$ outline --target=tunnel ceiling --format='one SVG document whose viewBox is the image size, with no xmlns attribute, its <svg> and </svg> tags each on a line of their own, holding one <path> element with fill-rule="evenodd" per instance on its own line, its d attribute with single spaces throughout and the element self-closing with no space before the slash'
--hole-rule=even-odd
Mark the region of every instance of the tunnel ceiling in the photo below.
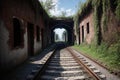
<svg viewBox="0 0 120 80">
<path fill-rule="evenodd" d="M 74 28 L 70 26 L 65 24 L 57 24 L 55 25 L 50 29 L 53 30 L 57 28 L 63 28 L 67 30 L 68 31 L 73 29 Z"/>
<path fill-rule="evenodd" d="M 74 24 L 73 19 L 52 19 L 50 23 L 50 29 L 53 30 L 56 28 L 63 28 L 67 30 L 73 30 L 73 28 Z"/>
<path fill-rule="evenodd" d="M 49 26 L 52 32 L 51 39 L 53 43 L 54 41 L 54 34 L 53 30 L 56 28 L 62 28 L 66 29 L 66 30 L 68 33 L 68 43 L 71 45 L 75 44 L 74 43 L 74 29 L 73 31 L 74 24 L 73 19 L 52 19 L 50 22 L 50 26 Z"/>
</svg>

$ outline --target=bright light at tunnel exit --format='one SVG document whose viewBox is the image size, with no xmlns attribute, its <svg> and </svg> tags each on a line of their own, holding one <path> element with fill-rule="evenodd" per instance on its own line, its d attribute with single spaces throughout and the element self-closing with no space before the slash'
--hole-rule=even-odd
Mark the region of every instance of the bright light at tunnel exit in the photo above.
<svg viewBox="0 0 120 80">
<path fill-rule="evenodd" d="M 67 31 L 63 28 L 56 28 L 54 31 L 56 35 L 57 33 L 61 41 L 62 39 L 62 35 L 64 31 Z"/>
</svg>

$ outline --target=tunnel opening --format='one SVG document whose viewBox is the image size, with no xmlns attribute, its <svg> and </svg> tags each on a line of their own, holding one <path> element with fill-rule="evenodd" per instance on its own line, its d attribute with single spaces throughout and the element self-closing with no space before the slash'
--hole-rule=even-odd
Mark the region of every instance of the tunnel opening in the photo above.
<svg viewBox="0 0 120 80">
<path fill-rule="evenodd" d="M 53 30 L 55 34 L 54 37 L 54 41 L 57 42 L 62 42 L 67 43 L 68 41 L 68 33 L 66 29 L 64 28 L 56 28 Z"/>
<path fill-rule="evenodd" d="M 73 27 L 70 26 L 66 24 L 58 23 L 60 24 L 56 24 L 52 26 L 51 31 L 51 42 L 53 43 L 60 42 L 64 43 L 69 46 L 74 44 L 74 38 Z M 62 33 L 60 33 L 60 32 L 61 32 Z M 57 34 L 57 35 L 56 36 L 56 34 Z M 59 36 L 60 35 L 60 38 Z"/>
</svg>

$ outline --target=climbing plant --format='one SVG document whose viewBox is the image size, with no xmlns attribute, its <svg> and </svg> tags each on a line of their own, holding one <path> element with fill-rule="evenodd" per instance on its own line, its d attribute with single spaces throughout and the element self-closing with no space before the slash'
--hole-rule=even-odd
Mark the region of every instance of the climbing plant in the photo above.
<svg viewBox="0 0 120 80">
<path fill-rule="evenodd" d="M 78 11 L 74 17 L 74 19 L 76 30 L 77 30 L 78 30 L 78 26 L 79 24 L 85 16 L 89 14 L 92 9 L 93 15 L 94 20 L 93 18 L 94 24 L 95 33 L 94 42 L 92 42 L 96 45 L 100 45 L 102 40 L 102 32 L 103 34 L 108 31 L 108 23 L 110 20 L 111 19 L 110 16 L 109 17 L 111 11 L 116 14 L 116 16 L 120 21 L 120 0 L 114 0 L 116 1 L 112 0 L 87 0 L 85 3 L 80 5 Z M 77 31 L 75 31 L 77 32 L 79 31 Z"/>
<path fill-rule="evenodd" d="M 110 5 L 110 0 L 102 0 L 102 5 L 103 11 L 102 18 L 102 22 L 103 26 L 102 24 L 104 32 L 108 30 L 107 24 L 108 20 L 108 18 L 107 14 L 109 13 Z"/>
<path fill-rule="evenodd" d="M 108 58 L 107 65 L 111 66 L 111 64 L 113 69 L 113 66 L 119 70 L 120 69 L 119 65 L 120 67 L 120 33 L 116 30 L 118 28 L 116 28 L 118 26 L 114 23 L 119 23 L 120 19 L 120 0 L 87 0 L 87 2 L 81 6 L 74 18 L 75 23 L 76 27 L 77 27 L 78 27 L 78 23 L 80 23 L 83 19 L 83 18 L 89 14 L 90 8 L 88 8 L 88 6 L 90 7 L 90 4 L 92 6 L 91 9 L 93 13 L 94 30 L 95 34 L 94 39 L 90 45 L 88 45 L 84 44 L 86 45 L 83 44 L 85 43 L 81 44 L 83 48 L 87 46 L 87 49 L 86 50 L 90 49 L 90 51 L 95 51 L 91 53 L 93 53 L 97 54 L 98 57 L 100 54 L 100 60 L 101 58 L 101 54 L 106 61 Z M 108 37 L 107 41 L 104 40 L 104 37 L 107 37 L 103 35 L 106 33 L 108 33 L 108 35 L 113 37 L 114 36 L 114 38 L 112 39 Z M 112 30 L 108 31 L 109 27 L 108 25 L 111 25 L 109 26 L 116 29 L 114 30 Z M 117 22 L 110 23 L 111 21 L 109 20 L 117 21 L 119 22 Z M 112 26 L 115 24 L 116 26 Z M 108 32 L 112 31 L 111 32 L 111 33 Z M 111 35 L 112 34 L 113 34 L 115 35 Z M 116 19 L 115 17 L 116 15 Z M 79 28 L 75 28 L 77 29 Z M 101 36 L 102 34 L 103 36 Z M 101 38 L 103 37 L 103 39 Z M 109 16 L 110 15 L 112 16 Z M 112 43 L 109 43 L 110 42 Z"/>
<path fill-rule="evenodd" d="M 94 44 L 97 45 L 95 46 L 100 45 L 100 21 L 101 15 L 99 11 L 101 11 L 100 8 L 101 4 L 101 0 L 93 0 L 92 4 L 94 7 L 94 14 L 93 12 L 94 19 L 94 23 L 95 33 Z"/>
<path fill-rule="evenodd" d="M 116 17 L 120 20 L 120 0 L 118 0 L 116 1 L 117 5 L 115 13 L 116 13 Z"/>
</svg>

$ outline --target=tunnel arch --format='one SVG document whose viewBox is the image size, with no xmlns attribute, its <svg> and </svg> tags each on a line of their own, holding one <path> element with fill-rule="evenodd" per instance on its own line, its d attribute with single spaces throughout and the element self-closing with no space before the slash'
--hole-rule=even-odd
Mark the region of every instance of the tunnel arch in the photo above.
<svg viewBox="0 0 120 80">
<path fill-rule="evenodd" d="M 54 30 L 58 28 L 63 28 L 67 31 L 68 35 L 68 44 L 70 45 L 74 44 L 73 35 L 73 27 L 66 24 L 60 23 L 61 24 L 56 24 L 52 26 L 51 30 L 52 34 L 51 35 L 51 39 L 52 43 L 56 42 L 54 40 L 54 34 L 55 36 Z"/>
</svg>

